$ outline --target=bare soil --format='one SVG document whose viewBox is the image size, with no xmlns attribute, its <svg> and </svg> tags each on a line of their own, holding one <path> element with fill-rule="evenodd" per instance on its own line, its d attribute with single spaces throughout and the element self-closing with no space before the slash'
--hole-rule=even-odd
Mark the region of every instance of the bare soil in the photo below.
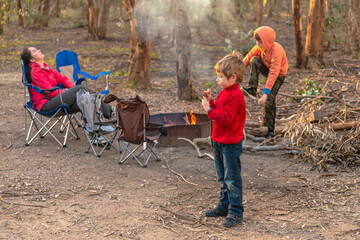
<svg viewBox="0 0 360 240">
<path fill-rule="evenodd" d="M 329 172 L 312 171 L 312 166 L 282 152 L 258 153 L 243 152 L 242 159 L 243 190 L 245 211 L 243 224 L 230 229 L 221 227 L 222 218 L 204 218 L 204 211 L 216 205 L 219 192 L 213 162 L 205 158 L 198 158 L 192 146 L 156 149 L 162 161 L 158 162 L 151 160 L 145 169 L 131 159 L 120 166 L 117 161 L 117 153 L 113 150 L 106 150 L 101 158 L 83 152 L 83 135 L 80 140 L 70 139 L 66 148 L 61 148 L 49 137 L 38 139 L 29 146 L 24 146 L 23 93 L 20 65 L 17 57 L 20 50 L 27 44 L 39 48 L 53 61 L 56 52 L 63 49 L 78 51 L 83 69 L 93 74 L 106 69 L 127 71 L 129 61 L 127 51 L 119 53 L 121 48 L 128 48 L 128 36 L 118 29 L 110 29 L 108 40 L 93 42 L 85 41 L 87 30 L 83 28 L 69 28 L 53 23 L 53 28 L 38 30 L 9 30 L 8 35 L 2 38 L 2 43 L 9 45 L 1 50 L 0 97 L 0 204 L 0 239 L 302 239 L 360 239 L 360 168 L 344 169 L 340 166 L 329 166 Z M 153 51 L 158 54 L 152 58 L 152 89 L 145 91 L 137 91 L 126 87 L 124 83 L 126 76 L 113 76 L 109 90 L 120 97 L 127 98 L 138 94 L 148 102 L 151 113 L 184 112 L 193 107 L 195 112 L 203 113 L 200 101 L 185 102 L 177 100 L 174 54 L 174 49 L 169 49 L 164 41 L 153 42 Z M 223 39 L 210 44 L 196 40 L 193 48 L 194 86 L 199 94 L 205 89 L 204 84 L 215 79 L 212 68 L 216 61 L 225 54 Z M 279 25 L 276 29 L 282 29 L 278 41 L 284 45 L 290 59 L 290 69 L 287 81 L 282 88 L 283 92 L 291 94 L 298 88 L 302 78 L 322 75 L 324 71 L 297 70 L 293 68 L 295 54 L 292 27 Z M 360 62 L 343 55 L 325 53 L 326 68 L 335 71 L 350 65 L 345 74 L 357 74 Z M 249 120 L 257 121 L 261 115 L 261 107 L 246 98 L 250 113 Z M 297 109 L 280 108 L 278 117 L 286 117 Z M 168 169 L 167 162 L 169 167 L 194 184 L 187 183 Z M 215 96 L 220 90 L 214 83 L 211 88 Z M 279 96 L 279 104 L 286 104 L 286 98 Z M 89 86 L 94 89 L 101 88 L 99 84 Z M 205 148 L 200 151 L 211 153 L 211 149 Z M 333 59 L 337 62 L 336 68 Z"/>
</svg>

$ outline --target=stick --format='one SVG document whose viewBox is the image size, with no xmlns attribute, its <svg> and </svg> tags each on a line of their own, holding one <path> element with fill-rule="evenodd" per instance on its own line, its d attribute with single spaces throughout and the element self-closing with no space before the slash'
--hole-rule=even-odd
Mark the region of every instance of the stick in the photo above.
<svg viewBox="0 0 360 240">
<path fill-rule="evenodd" d="M 184 176 L 180 174 L 171 169 L 169 165 L 169 161 L 174 160 L 172 159 L 180 158 L 178 157 L 174 157 L 174 158 L 167 160 L 166 161 L 166 165 L 169 170 L 170 171 L 176 175 L 182 178 L 186 183 L 196 186 L 198 184 L 194 183 L 193 183 L 187 180 L 183 177 Z"/>
<path fill-rule="evenodd" d="M 206 156 L 213 160 L 214 160 L 214 157 L 210 154 L 206 153 L 202 154 L 201 153 L 198 146 L 196 145 L 190 140 L 186 138 L 178 138 L 178 140 L 183 140 L 189 142 L 193 147 L 195 149 L 197 153 L 199 158 L 202 158 Z"/>
<path fill-rule="evenodd" d="M 4 200 L 1 196 L 0 194 L 0 201 L 6 204 L 11 205 L 25 206 L 29 207 L 33 207 L 46 208 L 46 206 L 38 205 L 23 204 L 21 203 L 10 203 Z"/>
</svg>

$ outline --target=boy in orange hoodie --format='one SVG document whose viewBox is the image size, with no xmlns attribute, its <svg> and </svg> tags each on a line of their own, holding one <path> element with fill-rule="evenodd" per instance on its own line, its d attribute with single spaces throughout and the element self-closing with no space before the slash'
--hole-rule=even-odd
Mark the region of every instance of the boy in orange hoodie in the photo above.
<svg viewBox="0 0 360 240">
<path fill-rule="evenodd" d="M 279 43 L 275 42 L 276 32 L 271 28 L 267 26 L 262 26 L 254 31 L 254 39 L 257 43 L 243 60 L 245 67 L 250 66 L 250 79 L 248 84 L 248 88 L 243 88 L 243 92 L 248 96 L 255 99 L 257 92 L 258 83 L 260 73 L 267 78 L 263 94 L 258 101 L 259 104 L 264 105 L 263 116 L 264 116 L 263 125 L 267 127 L 268 131 L 265 136 L 265 138 L 271 138 L 275 136 L 274 128 L 275 130 L 276 104 L 276 96 L 285 79 L 288 68 L 288 62 L 285 51 Z"/>
</svg>

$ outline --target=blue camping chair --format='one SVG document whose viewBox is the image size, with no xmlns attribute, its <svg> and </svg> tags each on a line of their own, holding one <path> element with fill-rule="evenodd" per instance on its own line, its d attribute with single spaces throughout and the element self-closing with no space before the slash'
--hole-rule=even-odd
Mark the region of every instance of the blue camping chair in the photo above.
<svg viewBox="0 0 360 240">
<path fill-rule="evenodd" d="M 74 52 L 69 50 L 65 50 L 58 52 L 56 55 L 56 61 L 57 71 L 63 75 L 64 75 L 74 82 L 77 85 L 81 84 L 81 82 L 85 81 L 87 77 L 88 78 L 92 80 L 96 80 L 100 77 L 105 75 L 106 77 L 106 86 L 105 90 L 100 92 L 100 93 L 105 95 L 109 93 L 108 86 L 108 80 L 109 74 L 113 71 L 102 72 L 97 75 L 98 76 L 93 76 L 85 72 L 80 70 L 80 66 L 78 61 L 78 57 L 77 53 Z M 80 74 L 85 77 L 78 77 L 79 74 Z"/>
<path fill-rule="evenodd" d="M 44 90 L 34 86 L 27 80 L 25 72 L 25 67 L 23 61 L 21 61 L 22 71 L 22 82 L 24 86 L 24 102 L 25 140 L 25 145 L 29 146 L 38 135 L 40 138 L 44 138 L 47 134 L 51 135 L 56 142 L 62 147 L 66 147 L 68 137 L 69 133 L 76 139 L 80 139 L 73 124 L 71 119 L 74 119 L 78 122 L 80 122 L 76 115 L 72 113 L 68 105 L 67 104 L 63 104 L 49 112 L 36 111 L 33 107 L 32 99 L 30 93 L 30 88 L 42 94 L 48 94 L 54 91 L 59 91 L 61 102 L 62 100 L 60 90 L 63 87 L 59 86 L 49 89 Z M 52 131 L 55 127 L 59 127 L 59 132 L 63 134 L 65 129 L 64 141 L 62 143 L 55 135 Z M 28 126 L 27 113 L 30 115 L 30 123 Z M 42 122 L 43 118 L 44 117 L 48 118 L 46 122 Z M 64 117 L 67 117 L 68 121 L 64 121 Z"/>
</svg>

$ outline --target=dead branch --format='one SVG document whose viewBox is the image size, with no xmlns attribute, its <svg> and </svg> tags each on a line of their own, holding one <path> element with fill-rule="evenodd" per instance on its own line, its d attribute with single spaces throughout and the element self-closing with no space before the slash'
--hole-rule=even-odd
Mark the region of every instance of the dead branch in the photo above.
<svg viewBox="0 0 360 240">
<path fill-rule="evenodd" d="M 193 147 L 197 153 L 199 158 L 202 158 L 206 156 L 213 160 L 214 160 L 214 158 L 211 154 L 207 153 L 201 154 L 201 153 L 198 146 L 196 145 L 190 140 L 186 138 L 178 138 L 178 140 L 182 140 L 190 143 Z"/>
<path fill-rule="evenodd" d="M 19 203 L 11 203 L 4 200 L 0 194 L 0 201 L 6 204 L 11 205 L 23 206 L 30 207 L 36 207 L 43 208 L 47 208 L 46 206 L 38 205 L 25 204 Z"/>
<path fill-rule="evenodd" d="M 185 179 L 181 174 L 176 172 L 170 168 L 169 164 L 169 160 L 170 161 L 174 159 L 178 158 L 180 157 L 174 157 L 174 158 L 167 160 L 166 161 L 166 165 L 169 170 L 169 171 L 182 178 L 186 183 L 196 186 L 198 184 L 194 183 L 193 183 Z"/>
</svg>

